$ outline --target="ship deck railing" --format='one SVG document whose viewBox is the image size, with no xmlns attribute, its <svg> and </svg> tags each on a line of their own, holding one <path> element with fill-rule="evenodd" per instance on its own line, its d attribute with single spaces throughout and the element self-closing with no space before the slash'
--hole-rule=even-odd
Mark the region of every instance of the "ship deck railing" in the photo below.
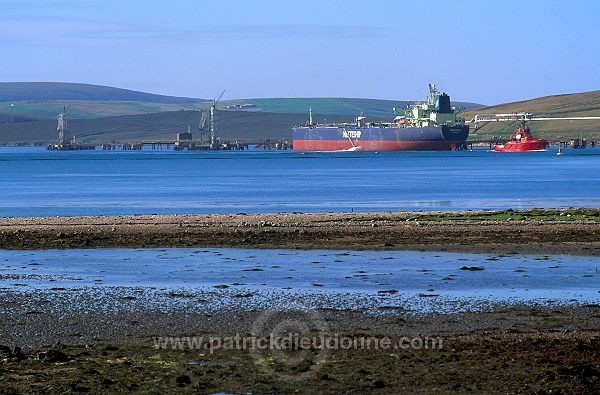
<svg viewBox="0 0 600 395">
<path fill-rule="evenodd" d="M 352 128 L 373 127 L 405 127 L 397 123 L 373 122 L 369 122 L 364 125 L 359 127 L 356 123 L 337 123 L 319 124 L 308 125 L 294 126 L 295 128 L 302 127 L 309 127 L 313 128 L 322 127 Z"/>
</svg>

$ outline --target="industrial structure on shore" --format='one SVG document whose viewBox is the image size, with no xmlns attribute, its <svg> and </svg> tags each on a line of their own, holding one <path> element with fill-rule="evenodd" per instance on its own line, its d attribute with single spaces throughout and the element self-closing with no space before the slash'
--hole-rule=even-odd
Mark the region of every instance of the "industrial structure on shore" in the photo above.
<svg viewBox="0 0 600 395">
<path fill-rule="evenodd" d="M 62 111 L 58 114 L 57 119 L 58 123 L 57 127 L 58 137 L 58 144 L 51 144 L 47 146 L 47 150 L 58 150 L 62 151 L 75 150 L 94 150 L 96 145 L 82 144 L 76 143 L 74 135 L 71 139 L 71 137 L 68 129 L 67 120 L 67 109 L 65 106 Z"/>
<path fill-rule="evenodd" d="M 219 137 L 217 126 L 218 116 L 217 105 L 225 92 L 224 90 L 219 97 L 213 100 L 211 106 L 201 110 L 199 125 L 198 129 L 200 134 L 200 140 L 194 140 L 189 125 L 187 132 L 177 133 L 176 140 L 143 140 L 140 142 L 119 142 L 105 143 L 101 145 L 102 150 L 141 150 L 145 146 L 150 146 L 154 149 L 173 149 L 177 151 L 186 150 L 241 150 L 248 149 L 248 143 L 231 142 L 222 142 Z M 57 116 L 58 123 L 57 127 L 58 139 L 58 143 L 48 145 L 46 149 L 51 150 L 68 151 L 75 150 L 95 150 L 96 145 L 92 144 L 84 144 L 78 143 L 70 135 L 67 123 L 67 108 L 65 107 Z"/>
</svg>

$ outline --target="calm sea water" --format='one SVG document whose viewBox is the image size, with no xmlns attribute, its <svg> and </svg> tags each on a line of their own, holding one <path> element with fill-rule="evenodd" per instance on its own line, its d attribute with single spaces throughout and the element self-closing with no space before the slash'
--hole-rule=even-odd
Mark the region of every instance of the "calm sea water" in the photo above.
<svg viewBox="0 0 600 395">
<path fill-rule="evenodd" d="M 495 153 L 485 149 L 457 152 L 321 153 L 298 153 L 290 151 L 194 152 L 157 151 L 123 152 L 114 151 L 62 152 L 47 151 L 43 148 L 0 148 L 0 216 L 124 215 L 162 213 L 199 213 L 430 210 L 487 209 L 547 207 L 600 207 L 600 148 L 587 148 L 583 150 L 564 150 L 564 155 L 557 156 L 555 147 L 547 151 L 521 154 Z"/>
<path fill-rule="evenodd" d="M 37 290 L 78 290 L 122 288 L 144 290 L 154 289 L 177 290 L 184 294 L 195 291 L 224 289 L 228 292 L 266 296 L 272 293 L 322 295 L 329 301 L 333 295 L 375 295 L 387 303 L 395 301 L 420 311 L 451 301 L 461 301 L 458 309 L 468 309 L 483 301 L 506 303 L 592 303 L 598 300 L 600 268 L 597 257 L 529 255 L 498 255 L 397 251 L 279 250 L 174 248 L 170 249 L 103 249 L 24 251 L 1 251 L 0 266 L 0 291 L 33 292 Z M 354 303 L 355 298 L 349 298 L 343 308 Z M 475 267 L 480 270 L 464 270 Z"/>
</svg>

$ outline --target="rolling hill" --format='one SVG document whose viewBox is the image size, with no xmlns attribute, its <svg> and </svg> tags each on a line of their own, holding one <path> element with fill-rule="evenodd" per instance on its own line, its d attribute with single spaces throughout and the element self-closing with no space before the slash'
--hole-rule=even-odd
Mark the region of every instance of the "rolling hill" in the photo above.
<svg viewBox="0 0 600 395">
<path fill-rule="evenodd" d="M 169 104 L 194 103 L 207 100 L 194 98 L 176 97 L 160 95 L 98 85 L 73 83 L 39 82 L 0 82 L 0 102 L 39 101 L 61 101 L 65 100 L 70 101 L 122 101 L 147 102 Z"/>
<path fill-rule="evenodd" d="M 199 109 L 209 106 L 211 101 L 194 98 L 172 97 L 87 84 L 49 83 L 0 83 L 0 144 L 45 144 L 56 141 L 56 116 L 64 108 L 68 108 L 69 131 L 83 142 L 131 141 L 155 139 L 173 139 L 177 133 L 190 129 L 196 132 L 200 116 Z M 308 108 L 312 108 L 315 122 L 349 122 L 361 112 L 372 120 L 388 120 L 393 117 L 392 108 L 405 106 L 406 102 L 398 101 L 352 98 L 274 98 L 226 100 L 219 102 L 219 135 L 225 140 L 254 141 L 268 139 L 291 140 L 290 126 L 307 123 Z M 469 109 L 462 114 L 468 121 L 476 114 L 516 112 L 531 112 L 538 116 L 552 117 L 571 116 L 600 116 L 600 91 L 554 96 L 488 107 L 484 107 L 473 103 L 452 103 Z M 586 121 L 563 121 L 531 122 L 530 127 L 543 137 L 552 138 L 564 135 L 600 138 L 600 120 Z M 471 133 L 471 139 L 486 139 L 493 135 L 509 135 L 517 125 L 506 123 L 490 123 Z"/>
</svg>

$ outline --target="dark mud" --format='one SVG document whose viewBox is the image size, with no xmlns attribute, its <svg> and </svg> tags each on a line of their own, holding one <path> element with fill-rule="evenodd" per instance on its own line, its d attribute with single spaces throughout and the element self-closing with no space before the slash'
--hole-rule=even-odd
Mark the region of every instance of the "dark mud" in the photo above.
<svg viewBox="0 0 600 395">
<path fill-rule="evenodd" d="M 585 332 L 486 334 L 452 335 L 445 338 L 442 349 L 372 350 L 331 350 L 307 380 L 278 380 L 265 375 L 247 351 L 223 350 L 155 349 L 152 344 L 132 344 L 80 346 L 56 346 L 36 351 L 0 350 L 0 394 L 82 393 L 211 394 L 217 393 L 238 394 L 417 394 L 493 394 L 597 394 L 600 389 L 600 331 Z M 289 377 L 307 372 L 312 367 L 302 365 L 280 372 Z"/>
</svg>

